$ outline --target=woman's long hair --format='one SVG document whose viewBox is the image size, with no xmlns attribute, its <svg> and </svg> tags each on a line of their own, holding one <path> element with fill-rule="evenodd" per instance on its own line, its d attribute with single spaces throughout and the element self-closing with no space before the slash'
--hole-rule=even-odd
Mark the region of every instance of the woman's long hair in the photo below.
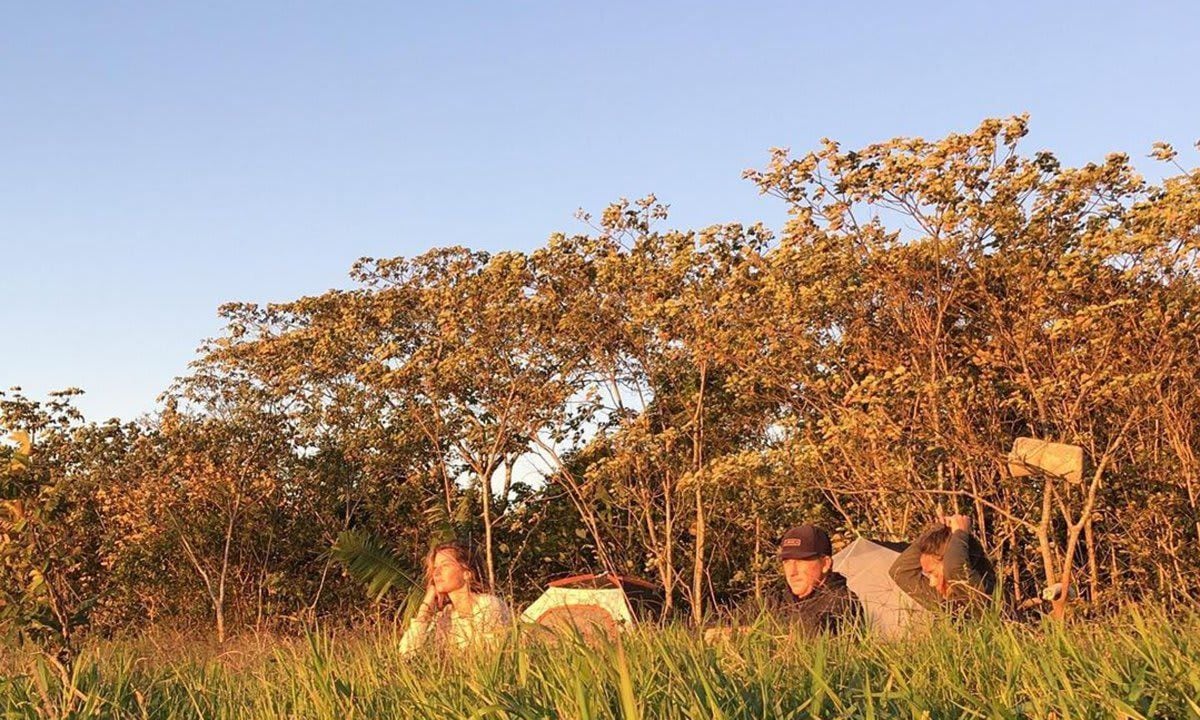
<svg viewBox="0 0 1200 720">
<path fill-rule="evenodd" d="M 427 582 L 431 581 L 432 577 L 434 562 L 439 552 L 448 552 L 460 566 L 467 570 L 469 574 L 468 586 L 471 593 L 491 593 L 490 589 L 486 583 L 485 575 L 478 557 L 467 544 L 459 541 L 452 541 L 432 546 L 426 558 L 425 569 Z"/>
</svg>

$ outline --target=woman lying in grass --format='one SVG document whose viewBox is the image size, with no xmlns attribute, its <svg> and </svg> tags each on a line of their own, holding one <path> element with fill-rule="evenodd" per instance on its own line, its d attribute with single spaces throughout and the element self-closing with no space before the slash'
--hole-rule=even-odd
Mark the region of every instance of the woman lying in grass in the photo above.
<svg viewBox="0 0 1200 720">
<path fill-rule="evenodd" d="M 409 655 L 432 640 L 443 647 L 461 649 L 493 640 L 507 630 L 510 624 L 510 612 L 503 600 L 487 591 L 474 556 L 466 545 L 453 542 L 439 545 L 431 549 L 426 561 L 427 586 L 422 602 L 400 641 L 400 654 Z"/>
</svg>

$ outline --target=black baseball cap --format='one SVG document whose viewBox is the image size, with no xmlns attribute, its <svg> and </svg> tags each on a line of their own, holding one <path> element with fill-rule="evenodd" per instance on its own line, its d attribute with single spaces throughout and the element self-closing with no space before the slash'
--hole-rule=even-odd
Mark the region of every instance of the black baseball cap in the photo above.
<svg viewBox="0 0 1200 720">
<path fill-rule="evenodd" d="M 806 524 L 787 530 L 782 537 L 779 548 L 779 556 L 781 560 L 794 559 L 804 560 L 827 556 L 832 556 L 832 545 L 828 533 L 812 525 Z"/>
</svg>

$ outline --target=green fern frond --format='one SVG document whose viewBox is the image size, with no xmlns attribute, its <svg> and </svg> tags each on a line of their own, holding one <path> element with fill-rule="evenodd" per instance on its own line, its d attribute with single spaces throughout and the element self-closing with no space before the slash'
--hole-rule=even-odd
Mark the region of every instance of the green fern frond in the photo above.
<svg viewBox="0 0 1200 720">
<path fill-rule="evenodd" d="M 331 556 L 343 565 L 351 576 L 366 585 L 369 594 L 376 602 L 391 589 L 398 586 L 408 588 L 414 585 L 409 570 L 401 560 L 373 536 L 365 531 L 347 530 L 340 534 L 330 550 Z"/>
</svg>

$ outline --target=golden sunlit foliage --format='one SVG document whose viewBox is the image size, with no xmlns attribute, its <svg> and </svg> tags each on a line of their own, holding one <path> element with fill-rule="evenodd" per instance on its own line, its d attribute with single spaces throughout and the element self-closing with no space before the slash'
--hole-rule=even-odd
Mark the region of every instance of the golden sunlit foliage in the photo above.
<svg viewBox="0 0 1200 720">
<path fill-rule="evenodd" d="M 1184 600 L 1200 592 L 1200 347 L 1200 171 L 1183 169 L 1173 147 L 1158 143 L 1150 154 L 1180 171 L 1156 186 L 1145 183 L 1124 153 L 1070 169 L 1048 152 L 1022 152 L 1028 119 L 1015 116 L 934 141 L 904 137 L 850 151 L 831 140 L 804 156 L 777 150 L 746 178 L 789 207 L 789 220 L 779 232 L 734 223 L 695 230 L 664 229 L 667 208 L 654 197 L 615 203 L 587 221 L 590 233 L 553 236 L 534 252 L 491 254 L 446 246 L 415 258 L 363 259 L 353 269 L 354 288 L 263 306 L 236 302 L 222 307 L 227 332 L 205 344 L 190 373 L 169 390 L 169 408 L 149 423 L 87 426 L 60 400 L 45 404 L 6 394 L 0 429 L 28 433 L 4 451 L 4 581 L 11 606 L 46 608 L 62 618 L 91 601 L 94 622 L 111 627 L 161 618 L 209 619 L 222 639 L 228 626 L 288 625 L 354 606 L 363 596 L 327 554 L 339 534 L 353 529 L 385 540 L 413 568 L 431 537 L 467 535 L 484 551 L 489 577 L 505 592 L 526 598 L 557 573 L 608 569 L 657 579 L 693 617 L 765 591 L 773 578 L 773 540 L 786 526 L 810 519 L 840 535 L 908 539 L 937 512 L 969 512 L 1013 602 L 1055 582 L 1074 583 L 1086 608 L 1133 598 Z M 1007 475 L 1004 454 L 1019 435 L 1082 445 L 1088 464 L 1082 484 Z"/>
</svg>

